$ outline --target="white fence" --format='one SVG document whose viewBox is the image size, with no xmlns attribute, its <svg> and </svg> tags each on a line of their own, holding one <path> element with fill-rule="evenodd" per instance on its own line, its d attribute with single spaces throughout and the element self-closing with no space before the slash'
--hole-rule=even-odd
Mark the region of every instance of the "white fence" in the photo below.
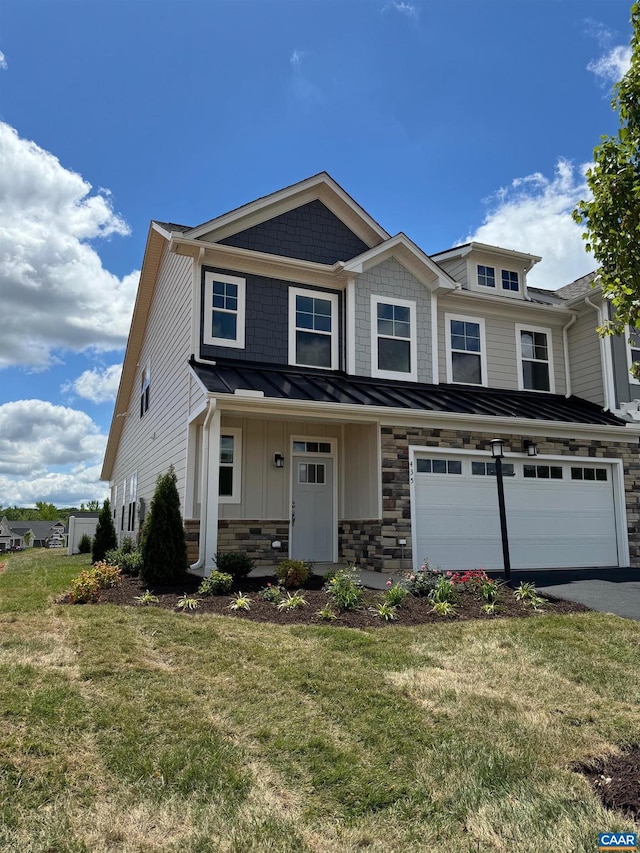
<svg viewBox="0 0 640 853">
<path fill-rule="evenodd" d="M 70 516 L 68 523 L 69 528 L 68 539 L 68 554 L 71 555 L 79 553 L 79 544 L 82 536 L 86 534 L 91 538 L 95 535 L 98 518 L 86 518 Z"/>
</svg>

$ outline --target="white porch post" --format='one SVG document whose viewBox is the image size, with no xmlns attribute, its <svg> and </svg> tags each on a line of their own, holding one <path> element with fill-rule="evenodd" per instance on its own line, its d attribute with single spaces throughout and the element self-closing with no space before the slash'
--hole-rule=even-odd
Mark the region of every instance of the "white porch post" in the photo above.
<svg viewBox="0 0 640 853">
<path fill-rule="evenodd" d="M 204 538 L 204 548 L 202 552 L 204 559 L 204 573 L 207 577 L 215 566 L 214 558 L 217 551 L 218 533 L 219 477 L 221 418 L 220 410 L 216 407 L 206 429 L 208 433 L 208 452 L 203 462 L 206 467 L 206 477 L 202 487 L 206 490 L 206 497 L 201 517 L 200 536 Z"/>
</svg>

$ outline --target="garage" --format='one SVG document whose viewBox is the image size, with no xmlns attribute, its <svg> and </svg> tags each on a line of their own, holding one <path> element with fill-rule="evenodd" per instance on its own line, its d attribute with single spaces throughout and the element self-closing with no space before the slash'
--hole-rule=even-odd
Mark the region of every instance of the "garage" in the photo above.
<svg viewBox="0 0 640 853">
<path fill-rule="evenodd" d="M 513 569 L 532 569 L 614 567 L 626 564 L 627 559 L 620 531 L 626 530 L 620 501 L 617 497 L 621 470 L 617 461 L 580 457 L 514 457 L 505 457 L 503 464 L 505 500 L 511 565 Z M 494 463 L 486 452 L 448 453 L 412 448 L 410 473 L 412 512 L 413 550 L 418 565 L 425 559 L 434 567 L 450 570 L 482 569 L 502 571 L 503 561 Z"/>
</svg>

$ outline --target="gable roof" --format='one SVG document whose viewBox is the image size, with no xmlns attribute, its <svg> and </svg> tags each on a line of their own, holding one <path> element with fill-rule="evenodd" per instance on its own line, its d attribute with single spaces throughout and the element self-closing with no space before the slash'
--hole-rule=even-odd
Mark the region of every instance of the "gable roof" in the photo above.
<svg viewBox="0 0 640 853">
<path fill-rule="evenodd" d="M 314 200 L 322 201 L 333 213 L 347 225 L 369 246 L 375 245 L 391 236 L 325 171 L 255 200 L 195 227 L 186 233 L 189 238 L 198 239 L 207 236 L 210 241 L 220 240 Z"/>
<path fill-rule="evenodd" d="M 594 404 L 580 398 L 560 395 L 472 386 L 444 384 L 437 385 L 353 376 L 341 372 L 319 371 L 288 367 L 268 367 L 261 364 L 219 358 L 215 365 L 206 365 L 191 360 L 190 365 L 205 388 L 209 393 L 235 395 L 237 390 L 255 392 L 261 396 L 284 400 L 379 407 L 427 412 L 527 419 L 579 424 L 604 425 L 626 428 L 625 422 Z"/>
<path fill-rule="evenodd" d="M 451 278 L 448 273 L 444 270 L 403 233 L 400 233 L 343 264 L 343 269 L 347 272 L 362 273 L 371 267 L 379 264 L 389 257 L 394 257 L 402 263 L 419 281 L 428 286 L 435 275 L 439 286 L 448 289 L 459 289 L 460 285 Z"/>
</svg>

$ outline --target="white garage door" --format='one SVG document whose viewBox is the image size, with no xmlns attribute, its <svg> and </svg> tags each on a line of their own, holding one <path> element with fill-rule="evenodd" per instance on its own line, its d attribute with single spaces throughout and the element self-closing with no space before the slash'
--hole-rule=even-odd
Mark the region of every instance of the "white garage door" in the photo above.
<svg viewBox="0 0 640 853">
<path fill-rule="evenodd" d="M 511 567 L 515 569 L 605 567 L 619 566 L 612 466 L 583 458 L 559 462 L 536 459 L 503 462 L 505 498 Z M 503 569 L 503 562 L 494 464 L 485 457 L 420 453 L 415 455 L 412 476 L 414 485 L 412 515 L 417 563 L 426 558 L 431 566 L 450 570 Z"/>
</svg>

